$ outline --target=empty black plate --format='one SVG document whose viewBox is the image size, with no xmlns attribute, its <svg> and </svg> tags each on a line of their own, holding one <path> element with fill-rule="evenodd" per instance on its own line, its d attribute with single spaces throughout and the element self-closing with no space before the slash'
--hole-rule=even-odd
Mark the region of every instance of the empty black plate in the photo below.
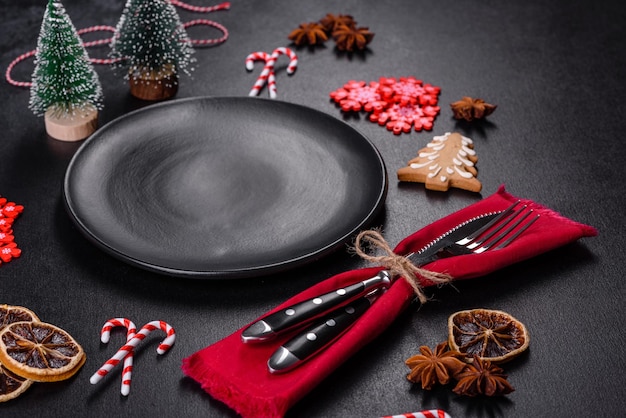
<svg viewBox="0 0 626 418">
<path fill-rule="evenodd" d="M 137 266 L 166 274 L 199 278 L 218 278 L 256 276 L 300 265 L 334 250 L 374 218 L 384 204 L 387 187 L 386 171 L 380 154 L 366 138 L 347 124 L 321 112 L 302 106 L 264 99 L 231 97 L 182 99 L 150 106 L 123 116 L 104 126 L 81 146 L 69 164 L 64 182 L 64 198 L 69 214 L 87 238 L 109 253 Z"/>
</svg>

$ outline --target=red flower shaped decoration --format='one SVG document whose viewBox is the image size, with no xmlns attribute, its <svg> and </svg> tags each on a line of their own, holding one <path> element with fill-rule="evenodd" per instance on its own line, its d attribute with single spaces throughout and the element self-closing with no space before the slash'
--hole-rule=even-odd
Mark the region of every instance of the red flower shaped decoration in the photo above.
<svg viewBox="0 0 626 418">
<path fill-rule="evenodd" d="M 437 105 L 440 88 L 429 84 L 425 84 L 414 77 L 407 77 L 395 78 L 381 77 L 378 82 L 350 81 L 341 88 L 330 93 L 331 99 L 337 103 L 344 112 L 363 110 L 370 113 L 369 120 L 387 128 L 395 134 L 408 133 L 413 129 L 417 131 L 432 129 L 435 117 L 439 114 L 440 109 Z"/>
<path fill-rule="evenodd" d="M 14 241 L 14 236 L 9 234 L 9 233 L 4 232 L 0 232 L 0 244 L 4 244 L 9 243 Z"/>
<path fill-rule="evenodd" d="M 9 232 L 11 229 L 13 222 L 14 219 L 12 218 L 6 218 L 0 217 L 0 231 L 3 232 Z"/>
<path fill-rule="evenodd" d="M 21 250 L 17 246 L 16 242 L 12 242 L 5 245 L 0 246 L 0 264 L 2 262 L 6 263 L 10 261 L 14 258 L 18 258 L 21 254 Z"/>
<path fill-rule="evenodd" d="M 9 261 L 20 256 L 21 252 L 14 240 L 15 239 L 12 228 L 14 221 L 23 211 L 24 207 L 13 202 L 9 202 L 6 198 L 0 197 L 0 264 L 9 262 Z"/>
<path fill-rule="evenodd" d="M 4 217 L 11 218 L 15 218 L 23 211 L 24 207 L 20 205 L 18 205 L 13 202 L 7 202 L 0 210 L 0 211 Z"/>
<path fill-rule="evenodd" d="M 379 89 L 379 84 L 375 82 L 371 82 L 367 84 L 363 81 L 350 81 L 341 88 L 330 93 L 330 97 L 339 104 L 343 111 L 357 111 L 365 110 L 366 112 L 379 111 L 383 110 L 389 104 L 383 98 Z"/>
</svg>

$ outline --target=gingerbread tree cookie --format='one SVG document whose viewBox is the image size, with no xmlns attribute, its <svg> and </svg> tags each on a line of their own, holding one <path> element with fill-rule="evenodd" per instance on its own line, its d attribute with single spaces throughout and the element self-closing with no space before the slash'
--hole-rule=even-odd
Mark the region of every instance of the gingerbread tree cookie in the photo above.
<svg viewBox="0 0 626 418">
<path fill-rule="evenodd" d="M 446 133 L 445 135 L 437 136 L 424 148 L 418 151 L 418 156 L 408 162 L 408 166 L 402 168 L 397 171 L 398 181 L 422 182 L 428 190 L 446 191 L 451 187 L 477 192 L 481 191 L 482 185 L 476 178 L 477 171 L 474 165 L 478 159 L 473 148 L 473 142 L 470 138 L 464 137 L 458 133 Z"/>
</svg>

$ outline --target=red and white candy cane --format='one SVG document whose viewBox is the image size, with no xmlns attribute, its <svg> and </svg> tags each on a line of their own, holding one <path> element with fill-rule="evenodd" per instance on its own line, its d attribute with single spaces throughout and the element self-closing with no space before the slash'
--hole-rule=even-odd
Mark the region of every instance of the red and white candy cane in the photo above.
<svg viewBox="0 0 626 418">
<path fill-rule="evenodd" d="M 163 321 L 151 321 L 142 327 L 140 331 L 135 334 L 127 343 L 118 350 L 116 354 L 104 363 L 90 378 L 90 383 L 95 384 L 97 383 L 113 369 L 123 359 L 130 353 L 132 353 L 135 347 L 142 341 L 153 331 L 159 329 L 166 332 L 167 336 L 159 345 L 157 349 L 157 354 L 163 354 L 171 348 L 175 341 L 175 330 L 167 323 Z"/>
<path fill-rule="evenodd" d="M 277 98 L 277 93 L 275 79 L 275 73 L 274 68 L 276 61 L 280 55 L 285 55 L 289 57 L 290 61 L 286 71 L 290 75 L 294 73 L 298 63 L 296 54 L 288 48 L 281 47 L 276 49 L 270 54 L 263 52 L 256 52 L 249 55 L 246 59 L 246 67 L 249 71 L 253 69 L 253 62 L 257 60 L 261 60 L 265 61 L 265 66 L 249 93 L 249 96 L 256 96 L 265 84 L 267 81 L 270 98 Z"/>
<path fill-rule="evenodd" d="M 265 66 L 258 78 L 248 96 L 257 96 L 267 80 L 270 98 L 274 98 L 277 96 L 275 80 L 275 75 L 273 69 L 273 62 L 270 61 L 271 55 L 265 52 L 255 52 L 248 55 L 245 61 L 247 71 L 253 71 L 255 61 L 265 61 Z"/>
<path fill-rule="evenodd" d="M 101 331 L 101 343 L 108 343 L 110 339 L 110 333 L 112 328 L 117 327 L 125 327 L 127 330 L 127 343 L 135 336 L 137 330 L 135 324 L 127 318 L 113 318 L 105 323 Z M 131 350 L 124 358 L 124 362 L 122 375 L 121 394 L 126 397 L 130 392 L 130 388 L 132 376 L 134 350 Z"/>
<path fill-rule="evenodd" d="M 298 60 L 297 56 L 291 49 L 283 47 L 279 47 L 273 51 L 272 56 L 274 58 L 274 62 L 280 55 L 284 55 L 288 57 L 290 61 L 286 70 L 289 75 L 293 74 L 296 69 L 298 64 Z"/>
<path fill-rule="evenodd" d="M 438 409 L 432 410 L 425 410 L 418 412 L 408 413 L 396 415 L 392 415 L 381 417 L 384 418 L 451 418 L 449 414 L 442 410 Z"/>
</svg>

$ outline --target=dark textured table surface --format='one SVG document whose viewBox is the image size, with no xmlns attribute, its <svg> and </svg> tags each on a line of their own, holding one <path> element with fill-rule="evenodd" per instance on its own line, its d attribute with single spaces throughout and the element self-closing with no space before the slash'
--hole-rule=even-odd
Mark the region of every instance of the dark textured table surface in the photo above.
<svg viewBox="0 0 626 418">
<path fill-rule="evenodd" d="M 596 227 L 600 234 L 484 277 L 435 290 L 433 302 L 406 312 L 382 335 L 359 352 L 289 411 L 289 417 L 372 417 L 442 407 L 454 417 L 500 416 L 513 417 L 623 416 L 626 410 L 624 341 L 626 249 L 624 237 L 625 151 L 623 129 L 626 65 L 626 10 L 618 1 L 406 1 L 380 2 L 351 0 L 311 2 L 277 1 L 233 1 L 231 9 L 206 16 L 226 26 L 231 35 L 223 45 L 196 50 L 197 65 L 192 78 L 183 76 L 177 98 L 200 96 L 246 96 L 261 68 L 248 74 L 243 63 L 247 54 L 290 45 L 286 35 L 301 22 L 316 21 L 328 13 L 348 14 L 377 34 L 365 54 L 339 54 L 328 41 L 325 48 L 299 49 L 298 71 L 289 78 L 281 66 L 276 74 L 279 100 L 305 105 L 345 120 L 372 141 L 385 159 L 390 179 L 384 212 L 374 221 L 392 245 L 423 226 L 495 192 L 502 183 L 514 195 L 535 200 L 572 219 Z M 109 256 L 89 243 L 66 215 L 62 198 L 64 172 L 79 144 L 63 143 L 46 137 L 43 121 L 28 110 L 29 90 L 0 83 L 0 194 L 26 207 L 13 229 L 23 256 L 0 266 L 0 303 L 28 306 L 45 320 L 65 328 L 83 345 L 89 360 L 74 378 L 60 383 L 36 384 L 19 398 L 0 405 L 2 417 L 45 416 L 237 416 L 233 411 L 210 397 L 180 372 L 181 359 L 221 339 L 292 295 L 333 274 L 367 265 L 343 249 L 310 264 L 283 273 L 243 280 L 186 280 L 144 271 Z M 425 392 L 407 382 L 404 360 L 417 352 L 419 345 L 434 345 L 445 338 L 447 317 L 453 312 L 474 307 L 502 309 L 526 323 L 532 338 L 529 352 L 505 366 L 515 392 L 503 398 L 460 398 L 446 388 Z M 345 117 L 329 99 L 329 92 L 352 80 L 376 80 L 380 77 L 413 76 L 441 87 L 441 112 L 432 131 L 396 136 L 362 117 Z M 444 193 L 426 191 L 421 184 L 398 184 L 394 173 L 434 136 L 455 130 L 474 139 L 483 191 L 479 194 L 455 190 Z M 173 350 L 159 359 L 153 351 L 161 336 L 155 336 L 137 353 L 131 395 L 124 399 L 119 392 L 119 371 L 94 387 L 88 378 L 113 352 L 121 336 L 116 334 L 109 346 L 99 343 L 99 331 L 105 319 L 123 315 L 140 324 L 160 318 L 176 327 L 178 338 Z M 35 48 L 45 1 L 3 1 L 0 22 L 0 66 L 4 70 L 15 57 Z M 148 104 L 132 98 L 119 75 L 106 66 L 97 66 L 105 97 L 100 125 Z M 66 0 L 64 4 L 77 29 L 99 24 L 115 25 L 123 7 L 123 0 Z M 486 121 L 469 124 L 454 120 L 448 104 L 465 96 L 480 97 L 499 106 Z M 13 69 L 13 78 L 28 81 L 33 67 L 29 59 Z M 192 28 L 191 37 L 220 36 L 213 29 Z M 106 47 L 89 49 L 92 56 L 106 56 Z M 184 21 L 204 16 L 179 12 Z"/>
</svg>

